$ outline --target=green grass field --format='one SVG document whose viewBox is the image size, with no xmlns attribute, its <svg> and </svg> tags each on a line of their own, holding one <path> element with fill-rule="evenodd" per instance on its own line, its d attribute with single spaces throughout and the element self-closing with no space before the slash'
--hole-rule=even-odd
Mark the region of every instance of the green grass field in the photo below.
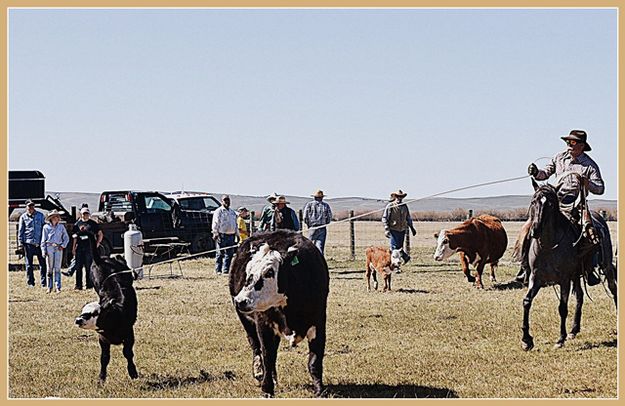
<svg viewBox="0 0 625 406">
<path fill-rule="evenodd" d="M 531 317 L 531 331 L 537 346 L 528 353 L 520 349 L 523 289 L 498 289 L 485 277 L 485 290 L 477 290 L 464 280 L 456 260 L 437 264 L 431 259 L 435 244 L 432 234 L 449 223 L 418 223 L 418 235 L 413 241 L 413 259 L 393 280 L 393 293 L 367 292 L 364 277 L 363 246 L 386 242 L 376 223 L 360 233 L 357 262 L 346 260 L 345 233 L 331 229 L 327 255 L 331 274 L 324 379 L 329 397 L 379 398 L 448 397 L 475 398 L 613 398 L 617 396 L 617 316 L 612 300 L 601 285 L 587 289 L 593 300 L 585 299 L 581 334 L 560 349 L 552 348 L 559 334 L 556 290 L 545 287 L 534 301 Z M 97 299 L 94 291 L 72 291 L 73 280 L 63 276 L 64 290 L 59 294 L 46 294 L 42 288 L 27 289 L 23 272 L 9 272 L 9 397 L 14 398 L 73 397 L 88 398 L 251 398 L 261 395 L 251 375 L 251 352 L 230 300 L 226 277 L 213 275 L 213 259 L 200 259 L 180 263 L 185 277 L 145 279 L 136 283 L 140 311 L 135 329 L 135 361 L 141 377 L 133 382 L 127 375 L 121 347 L 113 347 L 107 383 L 98 386 L 99 350 L 96 333 L 75 328 L 74 321 L 85 303 Z M 306 367 L 307 343 L 290 350 L 283 339 L 278 356 L 277 398 L 307 398 L 313 396 Z M 511 280 L 518 265 L 511 264 L 507 252 L 498 271 L 499 284 Z M 512 247 L 519 224 L 505 224 Z M 168 265 L 154 268 L 152 274 L 169 275 Z"/>
</svg>

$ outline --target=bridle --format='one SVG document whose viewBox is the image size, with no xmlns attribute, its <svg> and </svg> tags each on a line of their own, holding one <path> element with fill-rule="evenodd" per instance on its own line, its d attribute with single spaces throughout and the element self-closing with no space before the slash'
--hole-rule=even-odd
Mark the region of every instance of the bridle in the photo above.
<svg viewBox="0 0 625 406">
<path fill-rule="evenodd" d="M 550 185 L 543 185 L 538 189 L 537 194 L 542 191 L 547 193 L 541 193 L 533 198 L 530 204 L 530 211 L 532 223 L 530 230 L 530 237 L 534 238 L 541 249 L 546 249 L 553 250 L 558 247 L 566 235 L 565 231 L 560 233 L 560 237 L 554 245 L 548 248 L 544 247 L 540 239 L 534 235 L 534 226 L 537 220 L 536 217 L 539 217 L 541 232 L 544 225 L 544 216 L 545 206 L 549 204 L 555 207 L 549 209 L 554 213 L 552 215 L 556 216 L 561 213 L 559 208 L 559 204 L 557 196 L 557 189 Z M 557 236 L 558 232 L 557 227 L 555 231 Z M 545 199 L 544 203 L 540 202 Z"/>
<path fill-rule="evenodd" d="M 586 202 L 586 197 L 587 191 L 584 187 L 582 182 L 583 178 L 579 173 L 572 171 L 566 171 L 558 176 L 555 186 L 547 184 L 540 187 L 537 191 L 544 191 L 553 197 L 543 194 L 539 197 L 535 196 L 530 204 L 530 213 L 532 221 L 532 227 L 530 230 L 530 236 L 536 239 L 538 244 L 542 249 L 543 247 L 539 239 L 534 237 L 533 234 L 536 212 L 536 206 L 538 206 L 541 213 L 541 217 L 540 221 L 542 222 L 542 212 L 544 209 L 544 205 L 539 205 L 538 201 L 543 198 L 555 205 L 556 209 L 553 212 L 561 213 L 559 200 L 557 196 L 558 192 L 563 185 L 565 185 L 565 179 L 570 176 L 577 178 L 579 186 L 579 190 L 578 194 L 582 213 L 579 214 L 583 215 L 583 211 L 588 210 Z M 566 233 L 562 232 L 561 236 L 557 243 L 549 249 L 552 250 L 558 247 Z M 580 235 L 576 241 L 571 244 L 575 247 L 582 239 L 583 235 L 583 228 Z M 573 231 L 576 231 L 571 222 L 568 222 Z"/>
</svg>

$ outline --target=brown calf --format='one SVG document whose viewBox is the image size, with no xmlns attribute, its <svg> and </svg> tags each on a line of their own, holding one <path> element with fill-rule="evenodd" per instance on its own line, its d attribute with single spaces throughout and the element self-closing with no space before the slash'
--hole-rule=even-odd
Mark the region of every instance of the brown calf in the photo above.
<svg viewBox="0 0 625 406">
<path fill-rule="evenodd" d="M 374 289 L 377 290 L 378 286 L 376 271 L 381 275 L 384 280 L 384 287 L 383 291 L 391 290 L 391 276 L 393 271 L 399 268 L 402 262 L 401 251 L 399 250 L 391 250 L 387 248 L 371 246 L 366 249 L 366 270 L 367 290 L 371 291 L 370 282 L 370 278 L 373 274 L 374 285 Z"/>
</svg>

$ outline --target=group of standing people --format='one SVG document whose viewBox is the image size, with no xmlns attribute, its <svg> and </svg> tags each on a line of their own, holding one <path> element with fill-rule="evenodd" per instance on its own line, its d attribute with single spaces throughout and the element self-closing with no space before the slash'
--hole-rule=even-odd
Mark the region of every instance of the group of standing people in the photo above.
<svg viewBox="0 0 625 406">
<path fill-rule="evenodd" d="M 67 272 L 61 272 L 64 251 L 69 247 L 70 239 L 65 224 L 60 221 L 63 213 L 53 209 L 45 216 L 35 208 L 35 203 L 29 199 L 26 203 L 26 211 L 20 216 L 18 226 L 18 248 L 23 248 L 25 259 L 27 283 L 29 287 L 35 287 L 34 268 L 34 257 L 38 260 L 40 271 L 40 285 L 50 294 L 53 290 L 59 294 L 62 286 L 61 273 L 67 276 L 72 276 L 76 271 L 76 283 L 74 289 L 79 290 L 83 289 L 82 279 L 83 267 L 85 271 L 86 288 L 90 290 L 93 286 L 91 279 L 90 270 L 93 259 L 89 237 L 95 238 L 98 247 L 102 240 L 103 236 L 98 224 L 90 218 L 90 211 L 85 203 L 81 209 L 81 218 L 73 225 L 72 232 L 71 246 L 73 259 Z"/>
<path fill-rule="evenodd" d="M 213 213 L 212 234 L 217 251 L 216 256 L 215 273 L 220 274 L 228 274 L 237 243 L 243 242 L 252 232 L 249 220 L 249 211 L 244 206 L 235 211 L 230 208 L 231 203 L 229 195 L 223 195 L 221 199 L 222 205 Z M 267 197 L 267 204 L 262 210 L 259 222 L 258 231 L 274 231 L 280 229 L 285 229 L 295 231 L 300 231 L 300 223 L 296 212 L 288 206 L 289 202 L 285 196 L 274 193 Z M 309 237 L 323 254 L 327 232 L 326 227 L 332 220 L 332 212 L 330 206 L 322 200 L 325 196 L 322 190 L 318 190 L 312 195 L 313 199 L 305 205 L 303 213 L 303 220 L 309 229 Z"/>
<path fill-rule="evenodd" d="M 215 274 L 228 274 L 230 266 L 237 244 L 242 242 L 249 237 L 251 231 L 249 221 L 249 212 L 246 207 L 241 207 L 236 211 L 230 208 L 231 203 L 229 195 L 223 195 L 221 199 L 222 205 L 213 213 L 212 228 L 212 236 L 215 242 L 216 252 Z M 408 195 L 401 190 L 391 193 L 390 201 L 383 211 L 382 220 L 386 237 L 390 239 L 390 250 L 400 250 L 405 263 L 409 261 L 410 257 L 403 248 L 406 233 L 409 228 L 414 236 L 416 233 L 408 207 L 402 200 Z M 314 199 L 306 203 L 303 209 L 303 221 L 308 228 L 308 236 L 323 255 L 327 236 L 327 226 L 332 222 L 332 211 L 328 203 L 323 201 L 326 196 L 322 190 L 317 190 L 310 196 Z M 300 224 L 296 212 L 288 206 L 288 202 L 285 196 L 272 193 L 266 199 L 268 203 L 262 210 L 259 222 L 258 231 L 267 232 L 283 229 L 295 231 L 300 231 Z"/>
<path fill-rule="evenodd" d="M 33 261 L 36 256 L 40 267 L 40 285 L 49 292 L 61 290 L 61 268 L 63 253 L 70 241 L 65 225 L 61 223 L 61 212 L 53 210 L 46 216 L 36 210 L 34 202 L 29 200 L 26 204 L 26 211 L 20 216 L 18 230 L 18 244 L 24 251 L 28 286 L 35 286 Z M 582 130 L 572 130 L 568 136 L 560 137 L 567 143 L 567 149 L 553 157 L 545 168 L 539 169 L 533 162 L 528 168 L 528 174 L 538 180 L 545 180 L 554 174 L 558 176 L 571 171 L 582 175 L 584 190 L 599 195 L 603 193 L 604 186 L 598 165 L 585 152 L 592 150 L 587 141 L 587 133 Z M 236 211 L 230 208 L 230 197 L 224 194 L 221 199 L 222 205 L 213 213 L 212 234 L 216 248 L 216 274 L 227 274 L 237 245 L 249 237 L 252 231 L 247 208 L 241 207 Z M 81 218 L 72 227 L 72 248 L 73 259 L 68 271 L 62 273 L 70 277 L 76 272 L 75 290 L 83 289 L 83 267 L 85 270 L 85 285 L 88 290 L 94 286 L 89 272 L 93 259 L 90 238 L 94 238 L 98 248 L 104 236 L 97 223 L 90 219 L 89 207 L 84 203 L 80 211 Z M 399 189 L 391 194 L 382 216 L 385 236 L 390 239 L 390 250 L 400 250 L 405 263 L 411 258 L 403 249 L 406 233 L 409 228 L 413 236 L 417 234 L 408 207 L 403 200 L 408 194 Z M 322 190 L 317 190 L 310 196 L 314 198 L 303 207 L 303 221 L 309 229 L 309 237 L 323 255 L 327 234 L 327 227 L 333 219 L 330 206 L 323 200 L 325 196 Z M 271 231 L 282 229 L 300 231 L 300 223 L 294 210 L 289 207 L 285 196 L 274 193 L 267 197 L 268 204 L 262 209 L 258 231 Z M 571 207 L 578 195 L 579 186 L 574 178 L 566 178 L 560 192 L 562 204 Z M 587 239 L 595 245 L 599 245 L 592 220 L 588 218 L 582 218 Z M 522 267 L 516 279 L 526 282 L 529 274 L 527 260 L 527 242 L 522 247 Z M 590 285 L 598 284 L 599 280 L 591 271 L 588 275 Z"/>
</svg>

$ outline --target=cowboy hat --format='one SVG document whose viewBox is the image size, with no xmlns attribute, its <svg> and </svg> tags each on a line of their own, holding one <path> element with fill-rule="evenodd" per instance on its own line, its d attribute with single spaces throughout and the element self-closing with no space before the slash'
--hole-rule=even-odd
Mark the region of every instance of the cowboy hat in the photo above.
<svg viewBox="0 0 625 406">
<path fill-rule="evenodd" d="M 242 206 L 243 207 L 239 207 L 237 210 L 238 213 L 247 212 L 248 212 L 248 209 L 247 208 Z"/>
<path fill-rule="evenodd" d="M 568 136 L 564 136 L 560 138 L 563 140 L 573 140 L 579 142 L 584 143 L 584 151 L 591 151 L 591 147 L 587 142 L 587 133 L 583 130 L 571 130 L 571 131 Z"/>
<path fill-rule="evenodd" d="M 34 206 L 35 204 L 31 199 L 27 199 L 25 203 L 26 207 L 30 206 Z"/>
<path fill-rule="evenodd" d="M 275 199 L 275 204 L 281 204 L 279 203 L 288 204 L 291 203 L 287 201 L 285 196 L 278 196 L 276 200 Z"/>
<path fill-rule="evenodd" d="M 61 211 L 60 212 L 55 209 L 54 209 L 48 213 L 46 217 L 46 221 L 50 221 L 52 217 L 57 216 L 59 217 L 60 220 L 61 214 L 65 214 L 63 213 L 65 212 Z"/>
<path fill-rule="evenodd" d="M 278 197 L 276 193 L 274 191 L 273 193 L 269 195 L 266 199 L 268 202 L 273 203 Z"/>
<path fill-rule="evenodd" d="M 313 194 L 312 193 L 311 197 L 320 198 L 326 197 L 325 196 L 322 190 L 318 190 Z"/>
<path fill-rule="evenodd" d="M 403 198 L 407 196 L 407 193 L 403 192 L 400 188 L 396 191 L 391 193 L 390 196 L 390 201 L 393 201 L 396 197 Z"/>
</svg>

